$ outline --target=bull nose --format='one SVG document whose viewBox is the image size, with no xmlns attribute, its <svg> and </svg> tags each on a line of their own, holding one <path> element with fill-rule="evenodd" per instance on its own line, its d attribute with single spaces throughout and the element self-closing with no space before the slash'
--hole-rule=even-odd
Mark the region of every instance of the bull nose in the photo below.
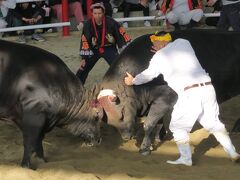
<svg viewBox="0 0 240 180">
<path fill-rule="evenodd" d="M 87 146 L 93 147 L 91 146 L 96 146 L 100 145 L 101 141 L 102 143 L 102 138 L 99 138 L 95 139 L 91 139 L 91 141 L 87 143 L 86 142 Z"/>
<path fill-rule="evenodd" d="M 131 139 L 131 134 L 129 133 L 125 133 L 121 135 L 123 140 L 126 141 L 132 140 Z"/>
</svg>

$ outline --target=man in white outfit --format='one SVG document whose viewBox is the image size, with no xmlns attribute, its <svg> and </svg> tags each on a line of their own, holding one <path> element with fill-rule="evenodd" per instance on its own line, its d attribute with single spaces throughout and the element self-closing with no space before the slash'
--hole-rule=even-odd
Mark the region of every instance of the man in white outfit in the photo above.
<svg viewBox="0 0 240 180">
<path fill-rule="evenodd" d="M 176 29 L 179 29 L 181 27 L 178 25 L 187 25 L 188 28 L 192 28 L 193 27 L 202 19 L 203 15 L 202 5 L 200 1 L 198 1 L 195 3 L 196 0 L 164 0 L 162 4 L 161 9 L 159 12 L 159 14 L 160 16 L 164 14 L 165 14 L 167 20 L 170 24 L 174 25 Z"/>
<path fill-rule="evenodd" d="M 230 26 L 232 27 L 234 31 L 236 31 L 240 32 L 240 0 L 222 0 L 223 7 L 222 8 L 219 21 L 218 20 L 217 28 L 223 30 L 228 30 Z M 219 0 L 208 0 L 207 5 L 212 6 Z"/>
<path fill-rule="evenodd" d="M 8 13 L 8 9 L 14 9 L 16 6 L 16 0 L 0 0 L 0 28 L 5 28 L 7 25 L 7 23 L 5 19 Z"/>
<path fill-rule="evenodd" d="M 128 73 L 124 80 L 127 85 L 138 85 L 146 83 L 161 74 L 163 75 L 165 80 L 168 84 L 178 95 L 178 100 L 173 109 L 169 128 L 172 132 L 180 153 L 180 158 L 175 161 L 167 161 L 167 163 L 174 164 L 182 164 L 188 166 L 192 166 L 192 155 L 189 143 L 189 136 L 188 134 L 197 120 L 207 130 L 215 136 L 218 141 L 223 147 L 232 160 L 236 162 L 240 160 L 240 156 L 236 151 L 232 143 L 223 123 L 219 119 L 219 107 L 216 98 L 215 90 L 211 83 L 211 79 L 209 76 L 201 66 L 189 41 L 182 39 L 177 39 L 171 43 L 171 34 L 163 32 L 159 36 L 151 35 L 151 41 L 153 42 L 155 50 L 157 51 L 150 61 L 148 68 L 134 77 Z"/>
</svg>

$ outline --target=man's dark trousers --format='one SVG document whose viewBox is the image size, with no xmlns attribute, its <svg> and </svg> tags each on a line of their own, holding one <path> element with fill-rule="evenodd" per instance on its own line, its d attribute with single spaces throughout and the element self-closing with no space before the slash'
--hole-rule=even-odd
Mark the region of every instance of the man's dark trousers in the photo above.
<svg viewBox="0 0 240 180">
<path fill-rule="evenodd" d="M 100 58 L 104 58 L 109 65 L 110 65 L 114 62 L 115 58 L 119 55 L 117 50 L 116 47 L 111 47 L 112 46 L 108 47 L 104 47 L 104 53 L 100 54 L 97 50 L 93 52 L 94 54 L 91 58 L 85 59 L 86 63 L 84 69 L 82 70 L 79 69 L 76 74 L 77 76 L 81 81 L 84 84 L 89 73 Z"/>
</svg>

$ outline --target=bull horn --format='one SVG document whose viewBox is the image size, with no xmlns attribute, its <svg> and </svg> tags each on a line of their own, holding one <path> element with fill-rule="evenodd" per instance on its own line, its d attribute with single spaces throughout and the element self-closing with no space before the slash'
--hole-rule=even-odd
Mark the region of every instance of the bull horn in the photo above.
<svg viewBox="0 0 240 180">
<path fill-rule="evenodd" d="M 114 90 L 108 89 L 104 89 L 103 91 L 102 89 L 97 97 L 98 101 L 101 97 L 107 96 L 108 96 L 108 97 L 111 102 L 115 102 L 117 100 L 117 96 Z"/>
</svg>

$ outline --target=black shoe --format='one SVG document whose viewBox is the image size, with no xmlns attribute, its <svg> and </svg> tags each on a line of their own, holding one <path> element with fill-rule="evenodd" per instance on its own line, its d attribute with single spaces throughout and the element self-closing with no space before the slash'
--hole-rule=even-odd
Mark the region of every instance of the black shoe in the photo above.
<svg viewBox="0 0 240 180">
<path fill-rule="evenodd" d="M 180 25 L 177 23 L 173 24 L 172 25 L 174 26 L 175 30 L 180 30 Z"/>
<path fill-rule="evenodd" d="M 193 20 L 191 20 L 189 24 L 186 26 L 188 30 L 189 29 L 194 27 L 199 23 Z"/>
<path fill-rule="evenodd" d="M 46 40 L 41 36 L 38 34 L 33 34 L 32 37 L 32 39 L 37 41 L 42 42 Z"/>
</svg>

